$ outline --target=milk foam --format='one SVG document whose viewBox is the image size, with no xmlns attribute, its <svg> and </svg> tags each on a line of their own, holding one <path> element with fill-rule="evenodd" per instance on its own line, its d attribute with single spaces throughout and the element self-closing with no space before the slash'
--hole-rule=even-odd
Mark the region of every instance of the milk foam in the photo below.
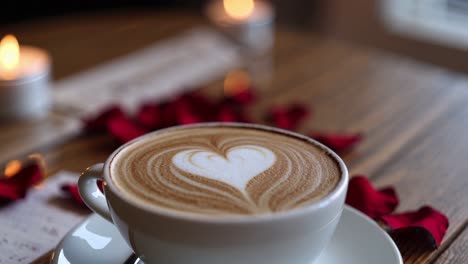
<svg viewBox="0 0 468 264">
<path fill-rule="evenodd" d="M 329 155 L 321 148 L 306 140 L 275 132 L 260 129 L 218 126 L 220 127 L 204 127 L 182 128 L 156 133 L 135 142 L 122 149 L 113 159 L 110 166 L 110 176 L 115 186 L 125 195 L 136 202 L 160 209 L 176 210 L 194 213 L 215 215 L 238 214 L 261 214 L 288 210 L 317 201 L 332 191 L 339 181 L 341 173 L 337 161 Z"/>
<path fill-rule="evenodd" d="M 275 154 L 270 150 L 263 147 L 252 145 L 245 145 L 232 148 L 227 153 L 225 157 L 219 154 L 201 149 L 195 149 L 183 151 L 176 154 L 171 160 L 177 167 L 186 172 L 226 183 L 245 193 L 245 188 L 247 184 L 251 179 L 260 174 L 272 166 L 276 160 Z"/>
</svg>

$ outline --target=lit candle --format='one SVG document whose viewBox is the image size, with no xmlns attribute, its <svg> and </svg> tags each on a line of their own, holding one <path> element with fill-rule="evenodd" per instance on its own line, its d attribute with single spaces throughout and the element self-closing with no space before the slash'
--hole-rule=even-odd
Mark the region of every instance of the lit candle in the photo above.
<svg viewBox="0 0 468 264">
<path fill-rule="evenodd" d="M 47 114 L 50 102 L 49 88 L 50 60 L 48 54 L 43 50 L 35 47 L 27 46 L 20 46 L 16 38 L 12 35 L 6 35 L 0 42 L 0 120 L 6 120 L 28 118 L 37 118 L 45 116 Z"/>
<path fill-rule="evenodd" d="M 234 96 L 243 92 L 249 89 L 251 85 L 251 81 L 249 73 L 245 71 L 241 70 L 234 70 L 227 73 L 227 74 L 224 80 L 224 94 L 227 98 L 228 97 Z"/>
<path fill-rule="evenodd" d="M 224 0 L 223 2 L 223 6 L 229 20 L 230 19 L 234 20 L 237 22 L 245 21 L 253 18 L 252 14 L 255 9 L 255 4 L 253 0 Z"/>
<path fill-rule="evenodd" d="M 207 7 L 206 12 L 209 18 L 220 30 L 245 48 L 255 53 L 261 53 L 268 52 L 272 47 L 274 39 L 273 35 L 274 21 L 274 11 L 272 5 L 265 1 L 255 0 L 219 0 L 210 2 Z"/>
</svg>

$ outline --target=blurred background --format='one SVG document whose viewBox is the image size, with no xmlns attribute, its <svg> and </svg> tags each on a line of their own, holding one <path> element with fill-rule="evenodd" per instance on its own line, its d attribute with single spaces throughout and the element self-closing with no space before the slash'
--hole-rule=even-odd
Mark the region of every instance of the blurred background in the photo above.
<svg viewBox="0 0 468 264">
<path fill-rule="evenodd" d="M 286 1 L 274 0 L 277 16 L 277 23 L 305 28 L 357 43 L 381 48 L 453 69 L 459 71 L 468 72 L 468 6 L 468 0 L 357 0 L 353 1 L 335 0 L 292 0 Z M 182 9 L 197 10 L 201 12 L 207 1 L 195 0 L 70 0 L 66 1 L 50 0 L 42 1 L 2 1 L 3 9 L 12 11 L 2 13 L 0 20 L 3 26 L 20 23 L 52 16 L 65 16 L 103 11 L 112 12 L 118 12 L 123 9 L 136 9 L 159 10 Z"/>
</svg>

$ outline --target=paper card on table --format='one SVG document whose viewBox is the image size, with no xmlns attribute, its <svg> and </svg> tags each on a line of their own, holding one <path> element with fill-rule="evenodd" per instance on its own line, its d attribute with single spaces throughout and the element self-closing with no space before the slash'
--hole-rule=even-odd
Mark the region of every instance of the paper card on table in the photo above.
<svg viewBox="0 0 468 264">
<path fill-rule="evenodd" d="M 115 60 L 58 82 L 55 86 L 54 97 L 55 108 L 78 116 L 89 115 L 97 112 L 109 105 L 117 103 L 123 106 L 128 111 L 132 111 L 144 101 L 169 97 L 186 89 L 193 88 L 221 77 L 226 72 L 240 64 L 240 57 L 236 46 L 214 31 L 207 28 L 195 28 L 169 39 L 158 42 L 152 46 Z"/>
<path fill-rule="evenodd" d="M 30 190 L 26 198 L 18 201 L 2 205 L 0 205 L 0 226 L 2 226 L 0 233 L 0 263 L 29 263 L 54 248 L 66 233 L 88 215 L 90 211 L 85 208 L 79 207 L 61 192 L 60 185 L 66 182 L 77 182 L 78 174 L 67 172 L 60 172 L 43 183 L 42 185 Z"/>
</svg>

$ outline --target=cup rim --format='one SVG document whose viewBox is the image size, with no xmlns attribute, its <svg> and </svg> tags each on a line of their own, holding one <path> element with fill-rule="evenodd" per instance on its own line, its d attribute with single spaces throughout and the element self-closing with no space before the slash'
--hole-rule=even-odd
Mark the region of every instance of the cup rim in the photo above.
<svg viewBox="0 0 468 264">
<path fill-rule="evenodd" d="M 105 185 L 119 200 L 152 215 L 180 220 L 191 221 L 214 224 L 226 224 L 255 223 L 287 219 L 299 217 L 313 212 L 326 207 L 334 201 L 340 198 L 343 193 L 347 191 L 347 185 L 349 176 L 347 168 L 343 160 L 334 152 L 329 148 L 321 143 L 307 136 L 294 132 L 278 128 L 257 124 L 230 122 L 207 122 L 187 125 L 180 125 L 162 129 L 146 134 L 130 141 L 121 146 L 112 153 L 105 162 L 103 170 L 103 177 L 106 183 Z M 200 213 L 185 212 L 160 206 L 149 206 L 131 199 L 115 186 L 110 176 L 110 166 L 113 160 L 118 153 L 128 146 L 141 140 L 159 133 L 186 128 L 209 127 L 219 127 L 217 126 L 229 127 L 250 128 L 279 133 L 295 137 L 316 145 L 324 150 L 338 163 L 341 173 L 339 181 L 333 190 L 322 198 L 307 205 L 280 212 L 242 215 L 230 214 L 221 217 L 209 215 L 205 215 Z"/>
</svg>

